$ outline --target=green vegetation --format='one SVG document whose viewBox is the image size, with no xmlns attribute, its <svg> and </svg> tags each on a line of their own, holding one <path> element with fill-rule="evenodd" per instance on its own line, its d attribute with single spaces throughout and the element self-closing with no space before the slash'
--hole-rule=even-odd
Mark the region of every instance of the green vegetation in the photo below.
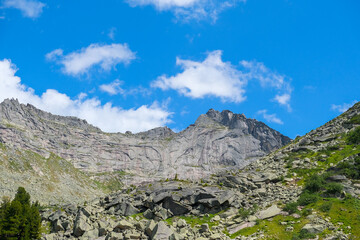
<svg viewBox="0 0 360 240">
<path fill-rule="evenodd" d="M 39 205 L 37 202 L 30 205 L 30 196 L 23 187 L 19 187 L 16 194 L 14 199 L 11 201 L 5 198 L 2 203 L 0 209 L 0 239 L 9 240 L 14 240 L 19 239 L 23 240 L 34 239 L 40 239 L 40 232 L 41 218 L 39 212 Z"/>
<path fill-rule="evenodd" d="M 337 224 L 342 223 L 340 228 L 346 233 L 350 233 L 351 235 L 350 239 L 360 239 L 360 218 L 359 214 L 360 210 L 360 200 L 350 196 L 345 197 L 347 198 L 341 199 L 331 199 L 332 205 L 331 209 L 327 214 L 331 219 L 331 223 Z"/>
<path fill-rule="evenodd" d="M 360 124 L 360 115 L 356 115 L 352 117 L 349 121 L 350 124 Z"/>
<path fill-rule="evenodd" d="M 291 216 L 284 216 L 280 215 L 276 216 L 271 220 L 260 220 L 257 225 L 249 228 L 245 228 L 229 236 L 233 239 L 240 235 L 249 236 L 259 231 L 263 232 L 265 239 L 293 240 L 304 239 L 311 239 L 315 238 L 315 235 L 310 235 L 309 233 L 301 229 L 310 221 L 305 217 L 315 210 L 321 217 L 329 217 L 332 224 L 339 227 L 344 233 L 351 234 L 350 239 L 360 239 L 360 218 L 359 214 L 360 210 L 360 200 L 351 196 L 347 196 L 343 199 L 333 198 L 319 198 L 317 202 L 308 205 L 300 211 L 292 205 L 291 208 L 298 213 L 301 213 L 301 217 L 297 219 Z M 318 234 L 320 239 L 324 239 L 325 235 L 330 233 L 330 230 L 326 230 L 322 233 Z M 293 226 L 293 231 L 285 231 L 288 226 Z"/>
<path fill-rule="evenodd" d="M 330 174 L 326 173 L 322 175 L 315 174 L 308 178 L 304 185 L 303 190 L 297 202 L 291 202 L 287 204 L 284 208 L 284 210 L 290 212 L 288 213 L 293 213 L 297 212 L 297 206 L 307 206 L 313 204 L 317 202 L 322 198 L 336 197 L 341 195 L 343 188 L 342 184 L 331 182 L 326 181 L 329 175 Z M 323 207 L 324 210 L 327 207 Z"/>
<path fill-rule="evenodd" d="M 360 127 L 357 127 L 357 128 L 349 133 L 347 139 L 348 143 L 353 144 L 360 144 Z"/>
<path fill-rule="evenodd" d="M 239 236 L 249 236 L 259 231 L 263 232 L 266 237 L 265 239 L 277 239 L 281 240 L 292 239 L 294 235 L 300 232 L 302 227 L 309 221 L 305 218 L 297 219 L 291 216 L 285 216 L 279 215 L 274 217 L 271 221 L 269 220 L 261 220 L 253 227 L 243 229 L 229 236 L 233 239 Z M 293 232 L 289 231 L 286 231 L 286 228 L 291 224 L 294 229 Z M 285 225 L 280 223 L 288 223 Z"/>
<path fill-rule="evenodd" d="M 305 192 L 301 194 L 297 202 L 296 201 L 297 205 L 304 206 L 306 206 L 312 203 L 318 202 L 316 201 L 320 198 L 319 197 L 317 194 L 306 192 Z"/>
<path fill-rule="evenodd" d="M 283 209 L 285 211 L 289 213 L 290 214 L 292 214 L 298 212 L 298 208 L 297 210 L 298 204 L 295 202 L 291 202 L 287 203 Z"/>
<path fill-rule="evenodd" d="M 309 233 L 307 230 L 303 229 L 297 234 L 295 233 L 292 238 L 292 240 L 308 239 L 312 239 L 315 238 L 316 235 L 314 234 Z"/>
<path fill-rule="evenodd" d="M 241 217 L 243 219 L 247 218 L 249 216 L 254 214 L 258 211 L 259 207 L 255 204 L 252 208 L 248 209 L 242 208 L 239 209 L 239 215 L 238 213 L 239 217 Z"/>
<path fill-rule="evenodd" d="M 319 206 L 319 209 L 323 212 L 329 212 L 331 208 L 333 203 L 330 201 L 326 201 L 328 202 L 325 202 Z"/>
<path fill-rule="evenodd" d="M 347 140 L 352 133 L 351 131 L 348 135 L 341 135 L 339 141 L 340 141 L 338 145 L 330 146 L 326 149 L 314 152 L 309 150 L 304 150 L 297 152 L 290 153 L 286 159 L 286 166 L 289 170 L 288 172 L 288 176 L 293 176 L 295 172 L 298 177 L 302 179 L 297 183 L 302 186 L 307 180 L 311 176 L 317 173 L 323 172 L 329 169 L 330 166 L 334 166 L 342 162 L 346 158 L 360 154 L 360 144 L 354 145 L 349 143 Z M 304 161 L 305 157 L 309 159 L 313 162 L 316 162 L 317 165 L 310 168 L 306 167 L 302 168 L 293 168 L 293 163 L 295 160 Z M 351 162 L 347 167 L 344 166 L 343 168 L 347 168 L 349 172 L 353 166 Z M 353 174 L 359 173 L 359 171 L 353 170 Z M 345 174 L 343 173 L 336 173 L 339 174 Z"/>
<path fill-rule="evenodd" d="M 358 156 L 353 159 L 355 160 L 349 160 L 341 162 L 336 166 L 336 169 L 339 174 L 343 174 L 344 175 L 348 178 L 353 179 L 360 179 L 360 156 Z"/>
</svg>

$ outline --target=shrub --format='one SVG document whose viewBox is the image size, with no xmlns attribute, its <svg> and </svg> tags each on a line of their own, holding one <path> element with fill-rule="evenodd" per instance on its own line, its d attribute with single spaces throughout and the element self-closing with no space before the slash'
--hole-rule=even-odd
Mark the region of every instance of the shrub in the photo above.
<svg viewBox="0 0 360 240">
<path fill-rule="evenodd" d="M 315 238 L 315 234 L 312 234 L 307 231 L 308 230 L 302 229 L 301 229 L 299 234 L 299 238 L 302 239 L 310 239 Z"/>
<path fill-rule="evenodd" d="M 311 214 L 312 213 L 312 209 L 308 208 L 304 208 L 306 209 L 303 209 L 302 214 L 303 216 L 307 216 Z"/>
<path fill-rule="evenodd" d="M 295 233 L 292 238 L 292 240 L 298 240 L 307 239 L 311 239 L 315 238 L 316 235 L 314 234 L 309 233 L 307 230 L 303 229 L 298 233 Z"/>
<path fill-rule="evenodd" d="M 343 189 L 343 185 L 342 185 L 338 183 L 328 183 L 326 187 L 326 191 L 325 193 L 329 195 L 337 195 L 341 194 Z"/>
<path fill-rule="evenodd" d="M 239 216 L 244 219 L 248 217 L 249 215 L 250 217 L 251 211 L 252 210 L 248 209 L 240 208 L 239 211 Z"/>
<path fill-rule="evenodd" d="M 307 192 L 303 192 L 297 202 L 298 204 L 298 205 L 302 206 L 306 206 L 312 203 L 318 202 L 317 201 L 319 197 L 318 195 L 313 193 Z"/>
<path fill-rule="evenodd" d="M 358 127 L 353 131 L 352 131 L 348 134 L 347 141 L 350 144 L 360 144 L 360 127 Z"/>
<path fill-rule="evenodd" d="M 285 211 L 289 213 L 290 214 L 292 214 L 298 211 L 297 209 L 298 205 L 296 202 L 290 202 L 288 203 L 287 203 L 283 209 Z"/>
<path fill-rule="evenodd" d="M 340 173 L 345 175 L 347 177 L 353 179 L 360 179 L 360 157 L 356 157 L 352 163 L 351 164 L 349 160 L 347 161 L 345 161 L 338 164 L 337 167 L 340 171 Z"/>
<path fill-rule="evenodd" d="M 323 212 L 329 212 L 332 206 L 332 202 L 327 202 L 323 203 L 322 205 L 320 205 L 319 209 Z"/>
<path fill-rule="evenodd" d="M 309 192 L 312 193 L 318 192 L 323 189 L 324 189 L 325 182 L 323 178 L 323 177 L 320 176 L 316 174 L 315 174 L 310 177 L 310 178 L 306 183 L 304 189 L 304 190 Z"/>
<path fill-rule="evenodd" d="M 356 115 L 354 116 L 350 119 L 349 123 L 354 124 L 360 124 L 360 115 Z"/>
<path fill-rule="evenodd" d="M 339 150 L 339 146 L 337 145 L 333 145 L 335 146 L 328 146 L 326 149 L 326 151 L 332 152 L 333 151 Z"/>
</svg>

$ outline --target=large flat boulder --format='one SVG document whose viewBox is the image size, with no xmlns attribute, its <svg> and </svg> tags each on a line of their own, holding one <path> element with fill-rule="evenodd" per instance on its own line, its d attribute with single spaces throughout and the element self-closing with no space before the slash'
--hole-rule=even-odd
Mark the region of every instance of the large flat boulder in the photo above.
<svg viewBox="0 0 360 240">
<path fill-rule="evenodd" d="M 264 210 L 263 210 L 256 214 L 256 216 L 260 219 L 267 219 L 275 216 L 280 214 L 281 210 L 282 209 L 279 209 L 276 205 L 272 205 L 272 206 Z"/>
</svg>

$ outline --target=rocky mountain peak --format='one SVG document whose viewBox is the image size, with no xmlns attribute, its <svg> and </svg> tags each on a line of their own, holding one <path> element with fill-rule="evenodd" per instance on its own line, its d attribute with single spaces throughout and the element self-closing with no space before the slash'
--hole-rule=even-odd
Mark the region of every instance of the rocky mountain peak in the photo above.
<svg viewBox="0 0 360 240">
<path fill-rule="evenodd" d="M 207 116 L 216 121 L 225 125 L 228 125 L 226 124 L 234 119 L 232 118 L 242 119 L 246 119 L 246 116 L 243 114 L 236 114 L 231 111 L 227 110 L 224 110 L 221 112 L 218 111 L 213 109 L 210 109 L 206 114 Z"/>
<path fill-rule="evenodd" d="M 44 128 L 52 128 L 51 125 L 58 124 L 64 125 L 64 127 L 70 127 L 82 129 L 82 130 L 99 132 L 101 131 L 99 128 L 95 127 L 90 124 L 85 120 L 76 117 L 70 116 L 65 116 L 67 117 L 52 114 L 48 112 L 41 110 L 30 104 L 22 104 L 16 99 L 5 99 L 0 105 L 0 122 L 5 122 L 14 124 L 22 126 L 26 128 L 37 128 L 41 127 Z M 47 124 L 47 127 L 43 126 Z"/>
<path fill-rule="evenodd" d="M 143 138 L 156 139 L 162 139 L 171 137 L 177 134 L 171 130 L 171 129 L 165 126 L 166 127 L 159 127 L 143 132 L 138 133 L 135 135 Z"/>
</svg>

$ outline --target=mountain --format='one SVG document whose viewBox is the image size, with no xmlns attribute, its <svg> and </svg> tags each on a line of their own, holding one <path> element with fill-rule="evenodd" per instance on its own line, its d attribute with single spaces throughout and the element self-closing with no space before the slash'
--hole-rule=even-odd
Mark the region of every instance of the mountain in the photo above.
<svg viewBox="0 0 360 240">
<path fill-rule="evenodd" d="M 256 120 L 247 118 L 242 114 L 235 114 L 229 111 L 218 112 L 212 109 L 198 118 L 195 123 L 179 133 L 175 133 L 167 127 L 157 128 L 144 132 L 133 134 L 129 132 L 124 133 L 106 133 L 82 120 L 74 117 L 66 117 L 54 115 L 40 110 L 31 105 L 20 104 L 17 100 L 6 100 L 0 104 L 0 142 L 2 147 L 0 160 L 3 166 L 2 170 L 5 184 L 0 184 L 0 195 L 9 195 L 17 189 L 16 183 L 20 183 L 29 188 L 29 192 L 34 194 L 34 198 L 51 202 L 82 201 L 89 196 L 102 194 L 102 187 L 109 187 L 114 190 L 124 185 L 136 184 L 169 178 L 190 179 L 199 179 L 220 171 L 243 167 L 268 153 L 285 145 L 292 140 Z M 43 197 L 39 198 L 39 191 Z M 73 195 L 77 196 L 74 200 Z"/>
<path fill-rule="evenodd" d="M 281 240 L 294 239 L 360 239 L 360 103 L 357 103 L 345 113 L 303 136 L 240 169 L 233 169 L 203 178 L 199 181 L 181 180 L 177 178 L 129 187 L 81 205 L 68 204 L 55 209 L 48 209 L 41 214 L 51 234 L 45 235 L 45 239 L 62 239 L 66 238 L 87 239 L 234 239 L 252 240 L 257 239 L 277 239 Z M 227 113 L 210 112 L 200 117 L 200 125 L 207 126 L 220 123 L 228 128 L 234 126 L 224 117 Z M 199 121 L 191 127 L 199 127 Z M 244 118 L 238 114 L 235 118 Z"/>
</svg>

